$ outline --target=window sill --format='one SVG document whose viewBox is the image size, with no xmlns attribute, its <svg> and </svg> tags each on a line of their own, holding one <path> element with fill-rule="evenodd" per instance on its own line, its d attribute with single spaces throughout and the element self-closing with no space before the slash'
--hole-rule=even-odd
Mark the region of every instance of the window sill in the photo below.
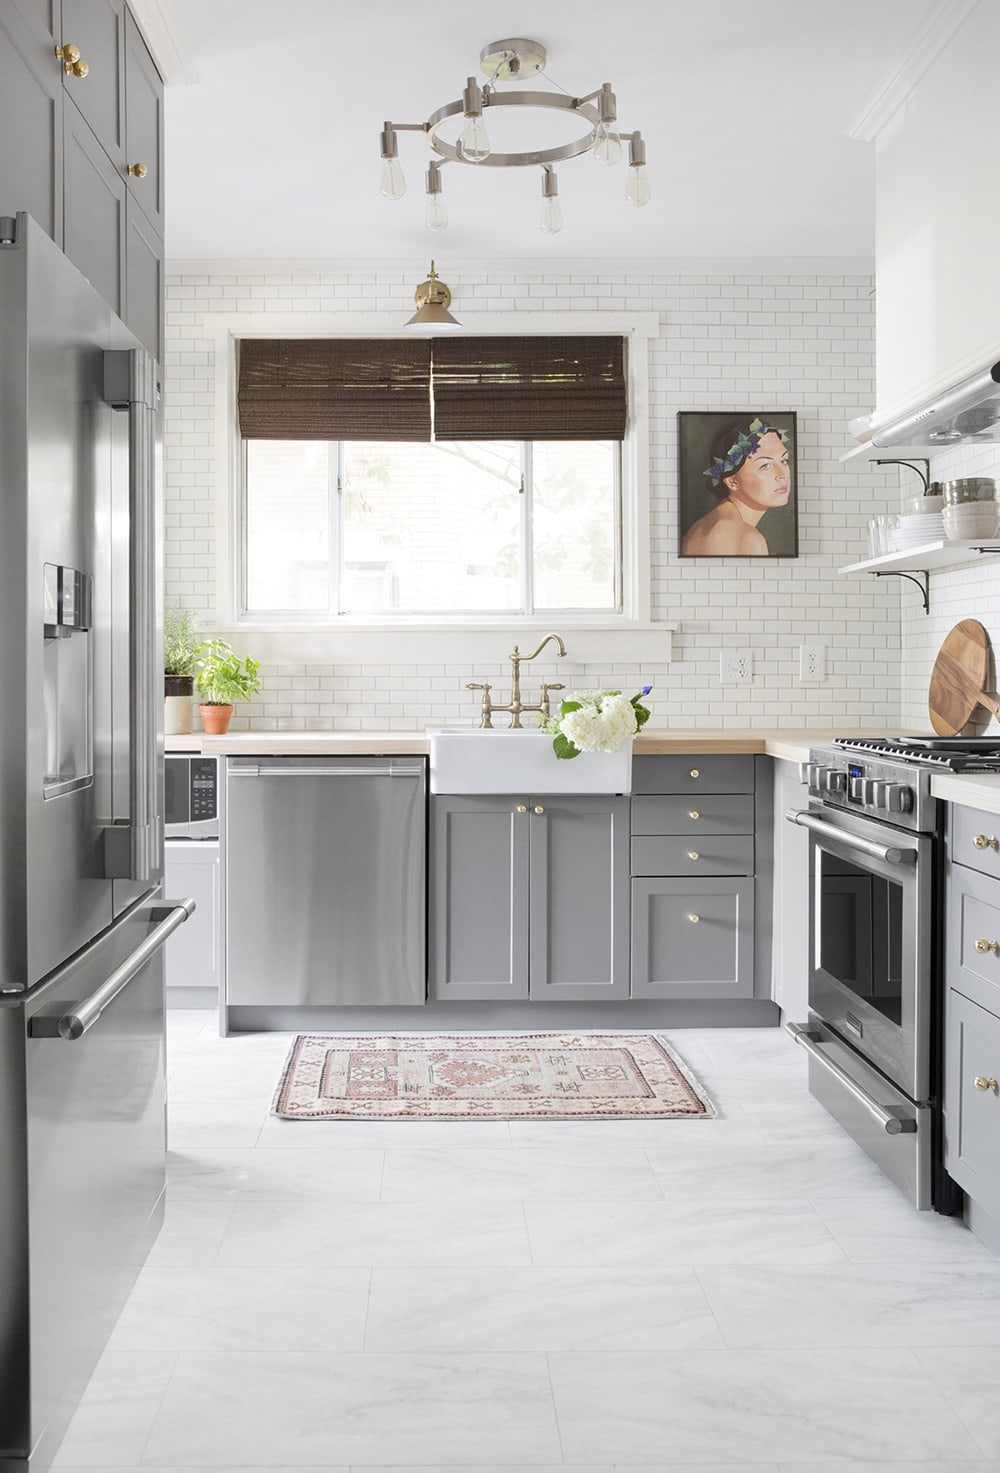
<svg viewBox="0 0 1000 1473">
<path fill-rule="evenodd" d="M 247 621 L 218 631 L 238 648 L 267 664 L 384 663 L 418 665 L 506 661 L 513 642 L 530 647 L 547 632 L 557 632 L 564 638 L 568 653 L 566 665 L 551 647 L 539 660 L 561 668 L 594 663 L 653 661 L 658 664 L 669 663 L 675 623 L 636 622 L 611 626 L 606 623 L 573 621 L 556 616 L 543 621 L 448 624 L 310 626 L 306 625 L 266 626 Z"/>
</svg>

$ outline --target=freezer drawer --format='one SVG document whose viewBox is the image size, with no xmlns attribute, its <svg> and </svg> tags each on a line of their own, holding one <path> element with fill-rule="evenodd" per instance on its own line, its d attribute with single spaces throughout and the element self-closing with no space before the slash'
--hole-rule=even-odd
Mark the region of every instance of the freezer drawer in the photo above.
<svg viewBox="0 0 1000 1473">
<path fill-rule="evenodd" d="M 422 1004 L 426 998 L 425 847 L 425 764 L 422 758 L 229 758 L 225 833 L 227 1000 L 230 1006 L 282 1006 Z"/>
</svg>

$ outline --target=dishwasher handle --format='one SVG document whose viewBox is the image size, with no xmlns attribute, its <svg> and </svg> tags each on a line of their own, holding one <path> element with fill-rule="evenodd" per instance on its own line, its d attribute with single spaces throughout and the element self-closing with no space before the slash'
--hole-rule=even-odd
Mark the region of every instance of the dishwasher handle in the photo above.
<svg viewBox="0 0 1000 1473">
<path fill-rule="evenodd" d="M 278 761 L 271 763 L 251 763 L 228 766 L 228 777 L 332 777 L 336 778 L 371 777 L 397 778 L 402 777 L 419 778 L 423 776 L 423 762 L 394 762 L 383 765 L 318 764 L 307 766 Z"/>
</svg>

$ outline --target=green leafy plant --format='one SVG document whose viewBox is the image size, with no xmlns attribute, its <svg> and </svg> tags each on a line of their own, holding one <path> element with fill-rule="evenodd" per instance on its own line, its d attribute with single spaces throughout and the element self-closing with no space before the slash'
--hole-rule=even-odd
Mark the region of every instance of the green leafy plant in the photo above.
<svg viewBox="0 0 1000 1473">
<path fill-rule="evenodd" d="M 190 677 L 196 675 L 198 656 L 202 648 L 198 630 L 198 616 L 194 610 L 182 608 L 179 603 L 164 608 L 163 655 L 164 675 Z"/>
<path fill-rule="evenodd" d="M 234 653 L 228 641 L 217 638 L 204 642 L 200 647 L 196 663 L 195 684 L 203 704 L 214 705 L 231 705 L 240 700 L 247 700 L 260 690 L 259 662 L 249 657 L 242 659 Z"/>
</svg>

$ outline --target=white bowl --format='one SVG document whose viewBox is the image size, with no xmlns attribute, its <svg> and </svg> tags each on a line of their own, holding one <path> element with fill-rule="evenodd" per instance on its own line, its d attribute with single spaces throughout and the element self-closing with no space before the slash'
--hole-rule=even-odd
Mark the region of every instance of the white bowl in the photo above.
<svg viewBox="0 0 1000 1473">
<path fill-rule="evenodd" d="M 905 504 L 904 509 L 907 514 L 926 514 L 941 513 L 945 504 L 943 495 L 925 495 L 910 499 Z"/>
<path fill-rule="evenodd" d="M 1000 520 L 1000 505 L 992 502 L 972 502 L 951 506 L 946 506 L 942 514 L 945 535 L 950 540 L 969 540 L 977 538 L 993 538 L 997 533 Z"/>
</svg>

